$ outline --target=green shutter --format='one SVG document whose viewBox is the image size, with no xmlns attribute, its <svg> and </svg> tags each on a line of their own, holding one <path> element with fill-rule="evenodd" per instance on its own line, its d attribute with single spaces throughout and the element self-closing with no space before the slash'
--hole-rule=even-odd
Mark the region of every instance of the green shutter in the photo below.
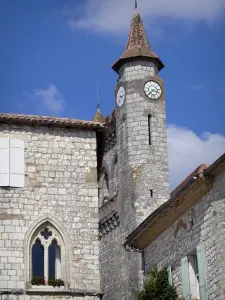
<svg viewBox="0 0 225 300">
<path fill-rule="evenodd" d="M 189 276 L 188 262 L 188 258 L 187 257 L 183 257 L 181 260 L 181 270 L 182 284 L 183 298 L 186 299 L 190 299 L 191 297 L 190 291 Z"/>
<path fill-rule="evenodd" d="M 202 300 L 206 300 L 208 299 L 207 292 L 207 286 L 206 273 L 205 260 L 205 256 L 204 247 L 201 243 L 198 247 L 197 245 L 197 255 L 199 274 L 199 281 L 200 295 L 200 299 Z"/>
<path fill-rule="evenodd" d="M 172 275 L 172 270 L 171 266 L 168 266 L 167 268 L 168 276 L 168 280 L 171 286 L 172 284 L 173 286 Z"/>
</svg>

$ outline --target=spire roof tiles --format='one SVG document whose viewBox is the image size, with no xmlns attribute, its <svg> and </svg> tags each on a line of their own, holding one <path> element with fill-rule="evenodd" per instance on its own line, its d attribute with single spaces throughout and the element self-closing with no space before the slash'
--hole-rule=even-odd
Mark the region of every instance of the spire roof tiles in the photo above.
<svg viewBox="0 0 225 300">
<path fill-rule="evenodd" d="M 143 22 L 140 15 L 136 10 L 132 18 L 130 32 L 125 52 L 122 55 L 112 66 L 113 70 L 118 71 L 119 68 L 124 61 L 134 58 L 138 57 L 142 57 L 155 60 L 158 64 L 159 70 L 163 68 L 164 66 L 162 62 L 158 56 L 153 52 L 147 38 Z"/>
</svg>

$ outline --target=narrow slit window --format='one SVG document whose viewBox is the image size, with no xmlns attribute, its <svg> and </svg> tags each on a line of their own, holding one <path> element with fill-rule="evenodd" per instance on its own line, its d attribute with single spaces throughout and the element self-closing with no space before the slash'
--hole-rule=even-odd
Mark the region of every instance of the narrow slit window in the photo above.
<svg viewBox="0 0 225 300">
<path fill-rule="evenodd" d="M 148 133 L 149 141 L 149 145 L 151 145 L 151 114 L 148 114 Z"/>
<path fill-rule="evenodd" d="M 152 199 L 153 197 L 153 191 L 154 190 L 150 189 L 150 195 Z"/>
</svg>

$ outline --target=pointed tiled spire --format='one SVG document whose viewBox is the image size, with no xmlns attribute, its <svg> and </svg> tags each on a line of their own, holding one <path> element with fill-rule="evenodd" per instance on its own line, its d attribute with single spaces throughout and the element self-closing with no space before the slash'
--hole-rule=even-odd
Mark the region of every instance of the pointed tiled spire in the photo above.
<svg viewBox="0 0 225 300">
<path fill-rule="evenodd" d="M 105 123 L 105 120 L 100 110 L 99 105 L 96 112 L 96 113 L 93 119 L 93 122 Z"/>
<path fill-rule="evenodd" d="M 122 55 L 112 66 L 113 70 L 117 72 L 122 63 L 128 60 L 130 60 L 134 58 L 142 57 L 147 59 L 148 60 L 153 60 L 157 62 L 159 70 L 161 70 L 164 66 L 162 62 L 158 56 L 153 52 L 148 41 L 143 23 L 140 14 L 139 14 L 136 9 L 132 19 L 131 24 L 130 32 L 125 52 Z"/>
</svg>

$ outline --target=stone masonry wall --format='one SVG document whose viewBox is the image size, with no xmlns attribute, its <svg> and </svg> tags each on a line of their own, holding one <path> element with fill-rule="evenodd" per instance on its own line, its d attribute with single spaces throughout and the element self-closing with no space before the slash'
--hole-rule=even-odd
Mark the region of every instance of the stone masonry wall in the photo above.
<svg viewBox="0 0 225 300">
<path fill-rule="evenodd" d="M 208 300 L 225 300 L 225 251 L 224 253 L 225 245 L 225 171 L 215 178 L 213 189 L 209 192 L 198 202 L 182 216 L 176 222 L 153 241 L 146 249 L 144 254 L 145 258 L 145 267 L 146 271 L 151 269 L 155 264 L 162 268 L 172 264 L 173 269 L 172 274 L 174 284 L 180 297 L 182 296 L 181 275 L 181 258 L 195 249 L 198 244 L 204 244 L 205 252 L 208 292 Z"/>
<path fill-rule="evenodd" d="M 96 133 L 93 131 L 73 129 L 46 127 L 40 127 L 0 124 L 0 137 L 14 137 L 25 141 L 25 155 L 26 177 L 25 188 L 20 189 L 16 188 L 0 188 L 0 292 L 9 291 L 16 289 L 23 289 L 29 285 L 29 258 L 25 260 L 30 245 L 25 245 L 28 238 L 27 234 L 34 224 L 45 219 L 55 222 L 61 231 L 68 254 L 66 258 L 68 267 L 66 277 L 66 285 L 68 289 L 87 291 L 100 291 L 99 260 L 98 221 L 98 204 L 96 142 Z M 93 295 L 81 299 L 98 299 Z M 34 299 L 40 299 L 39 295 Z M 80 298 L 76 296 L 74 300 Z"/>
<path fill-rule="evenodd" d="M 122 156 L 120 165 L 127 162 L 133 177 L 129 179 L 135 192 L 135 218 L 138 225 L 152 212 L 169 198 L 168 161 L 167 141 L 166 120 L 164 92 L 164 84 L 161 78 L 159 77 L 157 68 L 155 64 L 150 62 L 137 61 L 125 64 L 120 72 L 120 78 L 118 86 L 123 85 L 126 91 L 126 97 L 124 105 L 116 110 L 118 122 L 118 134 L 122 137 L 123 126 L 125 126 L 126 135 L 125 148 L 118 151 Z M 162 95 L 160 99 L 156 100 L 151 100 L 144 94 L 144 84 L 150 80 L 156 81 L 161 85 L 162 91 Z M 148 117 L 149 113 L 151 116 L 151 146 L 149 144 Z M 130 215 L 126 211 L 126 215 L 130 218 Z"/>
<path fill-rule="evenodd" d="M 114 277 L 119 275 L 112 273 L 112 266 L 119 266 L 120 261 L 118 260 L 120 244 L 118 241 L 119 235 L 119 227 L 116 227 L 106 234 L 102 235 L 100 243 L 100 265 L 101 283 L 101 287 L 107 295 L 109 290 L 113 290 L 115 294 L 117 287 L 113 286 L 114 282 Z M 116 171 L 115 164 L 114 164 L 117 153 L 116 145 L 105 153 L 102 166 L 108 174 L 109 184 L 109 199 L 115 195 L 116 191 L 115 185 L 117 187 L 118 174 L 114 171 Z M 110 211 L 107 211 L 105 215 L 105 221 L 109 218 Z M 116 201 L 114 206 L 112 207 L 118 211 L 117 203 Z M 99 183 L 101 189 L 102 185 L 101 179 Z M 102 201 L 100 201 L 100 206 L 102 205 Z M 111 296 L 115 298 L 115 295 Z M 119 269 L 116 267 L 117 271 Z M 105 298 L 108 300 L 109 298 Z"/>
</svg>

